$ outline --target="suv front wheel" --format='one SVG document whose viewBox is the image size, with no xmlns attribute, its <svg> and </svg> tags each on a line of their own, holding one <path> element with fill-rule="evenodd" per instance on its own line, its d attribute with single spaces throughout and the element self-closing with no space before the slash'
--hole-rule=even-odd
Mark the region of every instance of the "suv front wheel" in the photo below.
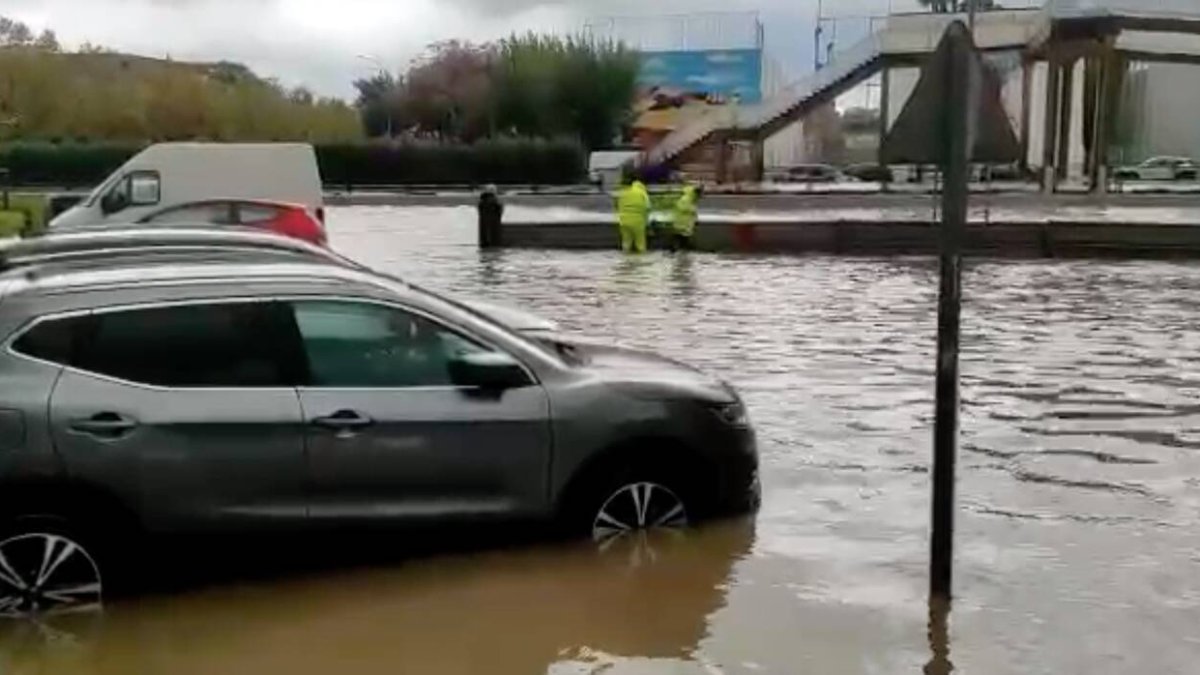
<svg viewBox="0 0 1200 675">
<path fill-rule="evenodd" d="M 8 617 L 88 612 L 100 609 L 103 597 L 103 581 L 95 547 L 83 536 L 63 521 L 53 518 L 32 517 L 15 519 L 0 530 L 0 615 Z"/>
<path fill-rule="evenodd" d="M 573 534 L 587 536 L 597 542 L 607 542 L 639 532 L 650 530 L 681 530 L 699 520 L 703 511 L 698 492 L 690 483 L 680 477 L 681 469 L 670 470 L 670 464 L 628 463 L 619 460 L 595 472 L 578 488 L 565 509 L 566 525 Z"/>
</svg>

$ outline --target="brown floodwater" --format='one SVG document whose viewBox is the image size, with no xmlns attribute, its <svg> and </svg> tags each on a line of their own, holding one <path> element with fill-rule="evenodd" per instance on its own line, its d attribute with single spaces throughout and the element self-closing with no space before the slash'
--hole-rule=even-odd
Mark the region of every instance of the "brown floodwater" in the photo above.
<svg viewBox="0 0 1200 675">
<path fill-rule="evenodd" d="M 446 673 L 652 674 L 869 673 L 965 672 L 1010 674 L 1059 673 L 1196 673 L 1200 652 L 1200 264 L 1084 261 L 972 262 L 965 278 L 963 401 L 955 603 L 951 614 L 931 613 L 925 599 L 936 277 L 933 261 L 707 255 L 622 257 L 612 252 L 476 251 L 470 208 L 332 208 L 331 235 L 335 247 L 357 259 L 442 290 L 517 304 L 560 321 L 566 330 L 665 352 L 727 377 L 744 393 L 760 435 L 765 503 L 757 517 L 601 550 L 586 544 L 531 545 L 466 553 L 424 554 L 382 564 L 221 583 L 111 603 L 104 614 L 9 626 L 0 637 L 0 674 Z"/>
</svg>

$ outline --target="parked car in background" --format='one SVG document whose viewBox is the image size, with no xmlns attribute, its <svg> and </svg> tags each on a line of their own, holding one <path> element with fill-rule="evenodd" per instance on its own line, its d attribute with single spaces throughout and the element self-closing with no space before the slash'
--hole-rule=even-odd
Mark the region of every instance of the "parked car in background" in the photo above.
<svg viewBox="0 0 1200 675">
<path fill-rule="evenodd" d="M 253 200 L 213 199 L 171 206 L 151 213 L 136 221 L 137 224 L 148 225 L 210 223 L 220 225 L 232 225 L 268 230 L 321 246 L 327 245 L 327 234 L 318 213 L 311 213 L 307 207 L 301 204 L 290 204 Z"/>
<path fill-rule="evenodd" d="M 837 182 L 841 176 L 838 170 L 834 166 L 823 164 L 805 164 L 790 167 L 787 171 L 788 179 L 794 182 L 819 183 L 826 183 Z"/>
<path fill-rule="evenodd" d="M 1161 156 L 1148 159 L 1138 165 L 1121 167 L 1115 170 L 1114 177 L 1120 180 L 1174 181 L 1196 180 L 1200 174 L 1200 166 L 1194 160 L 1184 157 Z"/>
<path fill-rule="evenodd" d="M 847 166 L 843 171 L 845 175 L 860 181 L 867 182 L 872 182 L 889 183 L 894 181 L 894 176 L 892 171 L 889 167 L 873 163 L 860 163 Z"/>
<path fill-rule="evenodd" d="M 984 182 L 1024 182 L 1036 180 L 1036 176 L 1022 169 L 1018 163 L 1009 164 L 981 165 L 978 171 L 978 180 Z"/>
<path fill-rule="evenodd" d="M 295 143 L 163 143 L 147 147 L 114 172 L 80 202 L 51 220 L 49 229 L 112 223 L 135 222 L 153 213 L 179 205 L 218 198 L 267 201 L 302 205 L 319 219 L 323 218 L 323 192 L 315 151 L 311 145 Z"/>
<path fill-rule="evenodd" d="M 728 384 L 679 363 L 647 353 L 516 331 L 471 306 L 315 252 L 310 260 L 260 256 L 228 246 L 181 263 L 173 249 L 148 247 L 103 257 L 17 262 L 0 273 L 0 443 L 0 580 L 0 606 L 6 614 L 83 609 L 101 602 L 108 580 L 131 568 L 147 536 L 337 531 L 503 519 L 550 521 L 604 543 L 648 528 L 678 528 L 705 518 L 754 509 L 759 501 L 754 433 L 741 400 Z"/>
</svg>

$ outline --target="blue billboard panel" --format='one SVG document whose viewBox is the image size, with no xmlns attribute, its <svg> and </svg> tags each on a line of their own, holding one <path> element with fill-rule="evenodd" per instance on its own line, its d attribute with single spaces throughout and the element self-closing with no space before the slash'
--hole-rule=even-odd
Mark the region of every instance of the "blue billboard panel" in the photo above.
<svg viewBox="0 0 1200 675">
<path fill-rule="evenodd" d="M 677 89 L 689 93 L 697 93 L 729 99 L 736 99 L 742 103 L 757 103 L 762 101 L 762 51 L 757 49 L 737 50 L 679 51 L 644 52 L 637 84 L 645 88 L 658 87 Z"/>
</svg>

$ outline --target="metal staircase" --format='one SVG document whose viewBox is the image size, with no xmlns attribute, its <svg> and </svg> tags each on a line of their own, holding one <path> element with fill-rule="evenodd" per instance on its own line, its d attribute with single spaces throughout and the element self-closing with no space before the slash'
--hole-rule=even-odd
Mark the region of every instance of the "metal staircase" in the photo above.
<svg viewBox="0 0 1200 675">
<path fill-rule="evenodd" d="M 882 40 L 878 34 L 874 34 L 849 49 L 837 54 L 826 67 L 791 85 L 762 104 L 754 106 L 729 106 L 709 113 L 668 135 L 645 156 L 645 164 L 658 165 L 671 161 L 687 150 L 705 141 L 715 134 L 731 133 L 740 135 L 750 133 L 760 138 L 769 136 L 804 116 L 815 107 L 831 100 L 871 77 L 880 70 L 883 64 Z"/>
</svg>

